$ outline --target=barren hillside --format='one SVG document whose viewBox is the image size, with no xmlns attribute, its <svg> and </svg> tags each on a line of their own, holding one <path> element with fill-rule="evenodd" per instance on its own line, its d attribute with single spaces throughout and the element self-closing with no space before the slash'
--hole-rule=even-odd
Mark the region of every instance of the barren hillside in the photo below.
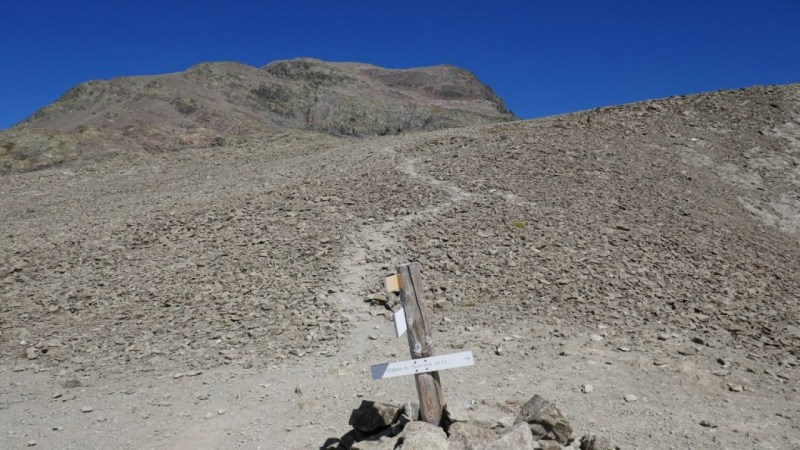
<svg viewBox="0 0 800 450">
<path fill-rule="evenodd" d="M 394 339 L 380 282 L 399 262 L 419 261 L 437 322 L 436 344 L 439 354 L 468 348 L 476 353 L 476 367 L 441 374 L 452 402 L 529 397 L 538 391 L 560 403 L 578 428 L 599 430 L 624 448 L 798 448 L 800 437 L 800 84 L 683 96 L 536 120 L 356 139 L 304 132 L 280 132 L 268 139 L 164 153 L 3 176 L 0 191 L 0 374 L 7 381 L 0 390 L 0 447 L 15 448 L 35 439 L 39 448 L 142 447 L 142 436 L 154 447 L 318 448 L 328 436 L 340 436 L 360 399 L 413 401 L 412 381 L 370 382 L 368 365 L 407 357 L 404 340 Z M 345 65 L 342 73 L 361 73 L 359 80 L 432 98 L 458 97 L 446 87 L 359 65 Z M 343 129 L 322 119 L 333 116 L 313 109 L 308 116 L 287 115 L 285 126 L 330 132 Z M 485 99 L 467 113 L 495 120 L 506 118 L 488 91 L 474 84 L 468 95 Z M 288 78 L 295 62 L 240 71 Z M 182 74 L 140 83 L 188 83 L 193 75 L 222 66 L 202 66 Z M 580 392 L 582 383 L 595 385 L 591 395 Z M 48 110 L 33 120 L 48 121 Z"/>
<path fill-rule="evenodd" d="M 142 152 L 150 153 L 211 146 L 215 147 L 267 139 L 286 130 L 307 130 L 341 136 L 391 135 L 405 132 L 446 128 L 514 120 L 513 116 L 494 93 L 467 71 L 451 66 L 393 70 L 360 63 L 332 63 L 311 59 L 294 59 L 274 62 L 258 68 L 232 62 L 200 64 L 180 73 L 89 81 L 72 88 L 54 103 L 43 108 L 11 129 L 0 133 L 0 172 L 28 170 L 62 164 L 89 163 L 97 160 L 130 157 Z"/>
</svg>

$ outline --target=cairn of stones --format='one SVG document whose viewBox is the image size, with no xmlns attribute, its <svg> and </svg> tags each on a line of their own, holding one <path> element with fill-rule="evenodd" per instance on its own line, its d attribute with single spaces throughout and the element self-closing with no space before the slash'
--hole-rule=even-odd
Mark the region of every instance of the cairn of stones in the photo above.
<svg viewBox="0 0 800 450">
<path fill-rule="evenodd" d="M 593 434 L 585 434 L 577 438 L 567 418 L 555 404 L 538 395 L 534 396 L 520 407 L 518 402 L 495 403 L 491 402 L 472 402 L 468 404 L 447 405 L 442 422 L 439 426 L 419 420 L 419 407 L 414 403 L 399 405 L 365 400 L 351 414 L 349 423 L 353 428 L 339 439 L 331 439 L 321 448 L 343 450 L 460 450 L 613 450 L 617 449 L 608 438 Z"/>
</svg>

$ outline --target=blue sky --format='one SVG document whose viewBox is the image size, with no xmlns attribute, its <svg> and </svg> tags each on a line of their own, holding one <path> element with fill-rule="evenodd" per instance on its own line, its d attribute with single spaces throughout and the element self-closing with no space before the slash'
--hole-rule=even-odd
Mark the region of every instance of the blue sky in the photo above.
<svg viewBox="0 0 800 450">
<path fill-rule="evenodd" d="M 73 85 L 86 80 L 181 71 L 199 62 L 231 60 L 259 66 L 274 60 L 304 56 L 336 61 L 361 61 L 392 68 L 412 67 L 448 63 L 469 69 L 496 91 L 519 117 L 528 118 L 665 96 L 763 84 L 800 82 L 800 1 L 611 1 L 509 1 L 481 2 L 459 1 L 265 1 L 168 1 L 10 0 L 0 7 L 3 27 L 0 46 L 0 128 L 7 128 L 56 98 Z"/>
</svg>

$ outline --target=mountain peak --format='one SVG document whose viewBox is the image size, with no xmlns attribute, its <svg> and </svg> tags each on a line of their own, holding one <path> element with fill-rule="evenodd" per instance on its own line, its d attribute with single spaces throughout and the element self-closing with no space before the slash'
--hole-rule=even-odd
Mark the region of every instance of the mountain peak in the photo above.
<svg viewBox="0 0 800 450">
<path fill-rule="evenodd" d="M 310 131 L 339 136 L 365 137 L 493 123 L 515 119 L 495 94 L 468 71 L 447 65 L 406 69 L 387 69 L 363 63 L 327 62 L 311 58 L 299 58 L 272 62 L 258 68 L 235 62 L 208 62 L 195 65 L 183 72 L 150 76 L 139 76 L 87 81 L 72 88 L 54 103 L 46 106 L 21 123 L 2 133 L 0 137 L 11 149 L 0 155 L 0 171 L 29 170 L 73 161 L 88 160 L 109 152 L 157 152 L 241 142 L 286 130 Z"/>
</svg>

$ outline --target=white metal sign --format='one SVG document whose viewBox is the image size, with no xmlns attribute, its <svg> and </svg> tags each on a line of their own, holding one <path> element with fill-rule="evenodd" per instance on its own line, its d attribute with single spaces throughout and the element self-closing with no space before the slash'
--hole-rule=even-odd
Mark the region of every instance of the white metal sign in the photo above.
<svg viewBox="0 0 800 450">
<path fill-rule="evenodd" d="M 374 380 L 435 371 L 474 365 L 474 357 L 472 351 L 466 351 L 457 353 L 403 361 L 375 365 L 371 366 L 372 379 Z"/>
<path fill-rule="evenodd" d="M 394 323 L 396 335 L 397 337 L 401 337 L 407 330 L 407 324 L 405 316 L 404 308 L 401 307 L 399 310 L 395 311 L 394 316 Z"/>
</svg>

